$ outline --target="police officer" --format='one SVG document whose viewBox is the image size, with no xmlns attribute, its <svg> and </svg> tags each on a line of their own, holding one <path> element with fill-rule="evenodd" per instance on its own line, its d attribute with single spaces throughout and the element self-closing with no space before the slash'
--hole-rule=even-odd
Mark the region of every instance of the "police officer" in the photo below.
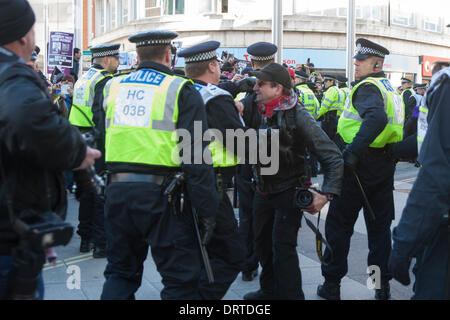
<svg viewBox="0 0 450 320">
<path fill-rule="evenodd" d="M 430 87 L 424 98 L 425 102 L 423 107 L 426 111 L 424 119 L 420 122 L 418 136 L 425 138 L 419 141 L 419 161 L 422 165 L 413 188 L 408 199 L 398 226 L 393 230 L 393 247 L 389 261 L 389 266 L 394 278 L 404 285 L 410 285 L 409 268 L 412 257 L 417 257 L 415 280 L 415 293 L 412 299 L 423 300 L 433 299 L 440 300 L 449 299 L 450 286 L 448 269 L 449 241 L 449 230 L 448 217 L 450 209 L 450 200 L 448 192 L 450 188 L 449 152 L 450 146 L 450 129 L 448 125 L 450 114 L 448 103 L 450 96 L 450 68 L 447 67 L 434 75 L 431 82 Z"/>
<path fill-rule="evenodd" d="M 106 162 L 110 176 L 110 183 L 106 190 L 105 217 L 105 227 L 107 238 L 107 254 L 108 262 L 104 274 L 106 278 L 101 299 L 134 299 L 134 295 L 141 283 L 144 263 L 150 245 L 153 259 L 162 278 L 163 288 L 161 292 L 161 299 L 206 299 L 211 298 L 193 225 L 192 206 L 198 214 L 203 243 L 207 243 L 214 230 L 218 201 L 213 167 L 203 160 L 203 154 L 208 155 L 208 143 L 201 138 L 208 128 L 203 100 L 191 81 L 174 75 L 171 70 L 176 50 L 172 45 L 172 40 L 179 36 L 174 32 L 161 30 L 138 33 L 129 37 L 129 41 L 136 44 L 136 50 L 140 63 L 136 71 L 125 76 L 113 79 L 105 96 L 106 116 Z M 184 172 L 187 197 L 174 208 L 164 193 L 174 174 Z M 180 145 L 174 138 L 177 133 L 181 139 Z"/>
<path fill-rule="evenodd" d="M 401 99 L 390 84 L 383 71 L 384 57 L 390 53 L 387 49 L 369 40 L 361 38 L 356 41 L 358 51 L 355 56 L 356 76 L 357 82 L 353 88 L 338 124 L 338 133 L 341 138 L 345 165 L 342 196 L 333 200 L 330 205 L 325 226 L 326 238 L 333 251 L 333 262 L 327 266 L 322 265 L 322 274 L 325 278 L 325 283 L 319 286 L 317 294 L 326 299 L 340 299 L 340 282 L 347 272 L 347 260 L 353 228 L 361 208 L 364 207 L 364 213 L 368 234 L 369 247 L 368 266 L 379 266 L 381 273 L 381 283 L 375 294 L 376 299 L 388 299 L 390 295 L 389 282 L 391 275 L 387 268 L 387 262 L 391 248 L 391 239 L 390 226 L 394 216 L 393 188 L 395 165 L 390 152 L 390 144 L 402 141 L 404 114 Z M 362 189 L 368 197 L 368 205 L 364 200 Z M 328 258 L 331 252 L 326 249 L 324 257 Z M 369 206 L 373 209 L 372 215 Z M 358 178 L 362 185 L 358 184 Z"/>
<path fill-rule="evenodd" d="M 413 88 L 413 84 L 412 81 L 406 78 L 401 78 L 401 86 L 403 90 L 402 91 L 402 99 L 406 110 L 408 110 L 407 107 L 409 98 L 416 93 L 414 92 Z M 408 114 L 410 113 L 406 112 L 406 118 L 410 115 Z"/>
<path fill-rule="evenodd" d="M 258 79 L 254 88 L 256 96 L 256 104 L 246 104 L 244 108 L 257 108 L 244 111 L 260 115 L 247 125 L 263 131 L 259 136 L 269 135 L 279 129 L 279 149 L 271 152 L 279 152 L 279 166 L 273 175 L 265 175 L 262 165 L 254 166 L 254 175 L 257 185 L 253 207 L 253 225 L 255 236 L 255 248 L 262 267 L 259 290 L 245 294 L 244 300 L 279 299 L 304 299 L 302 288 L 298 256 L 296 251 L 298 231 L 303 213 L 294 204 L 296 187 L 307 187 L 310 182 L 306 160 L 306 147 L 313 152 L 323 166 L 325 174 L 321 193 L 313 191 L 314 201 L 304 211 L 315 215 L 334 196 L 340 194 L 343 166 L 342 155 L 337 147 L 320 128 L 316 122 L 300 103 L 298 97 L 293 89 L 289 73 L 283 66 L 273 63 L 253 73 Z"/>
<path fill-rule="evenodd" d="M 88 132 L 95 130 L 96 143 L 102 152 L 103 157 L 96 162 L 95 170 L 101 175 L 104 171 L 104 132 L 103 128 L 104 116 L 97 111 L 102 110 L 103 98 L 103 90 L 107 81 L 111 79 L 116 72 L 119 64 L 119 52 L 120 44 L 103 44 L 91 48 L 93 63 L 92 67 L 75 83 L 73 97 L 73 103 L 70 111 L 69 120 L 71 124 L 79 128 L 81 132 Z M 75 173 L 74 178 L 77 183 L 76 195 L 80 202 L 79 209 L 79 223 L 77 233 L 81 236 L 80 248 L 80 252 L 90 252 L 90 242 L 94 243 L 93 258 L 102 258 L 106 257 L 106 239 L 104 229 L 104 199 L 98 195 L 93 187 L 91 176 L 79 173 Z M 94 114 L 98 115 L 94 118 Z"/>
<path fill-rule="evenodd" d="M 80 133 L 63 118 L 59 116 L 57 108 L 50 100 L 46 83 L 40 79 L 35 70 L 26 65 L 35 48 L 34 31 L 35 15 L 28 1 L 22 0 L 0 1 L 0 19 L 2 27 L 0 29 L 0 191 L 1 195 L 0 200 L 0 299 L 26 299 L 43 298 L 43 283 L 40 275 L 45 259 L 44 250 L 39 248 L 39 244 L 30 242 L 18 236 L 17 229 L 11 223 L 10 212 L 14 216 L 24 211 L 42 213 L 52 211 L 65 218 L 67 202 L 62 171 L 77 168 L 86 168 L 94 163 L 95 158 L 100 157 L 100 151 L 87 147 Z M 34 293 L 39 290 L 39 297 Z M 7 204 L 8 197 L 11 202 Z"/>
<path fill-rule="evenodd" d="M 245 264 L 242 273 L 242 277 L 243 281 L 251 281 L 258 276 L 258 267 L 259 263 L 254 248 L 253 217 L 253 210 L 254 188 L 252 185 L 252 170 L 250 165 L 241 165 L 236 176 L 236 181 L 239 197 L 239 229 L 247 251 Z M 258 42 L 248 46 L 247 51 L 250 56 L 251 64 L 252 69 L 256 71 L 261 69 L 267 65 L 274 62 L 274 58 L 278 48 L 273 44 L 266 42 Z M 244 123 L 250 123 L 250 120 L 258 117 L 257 113 L 248 112 L 251 108 L 244 109 L 242 104 L 238 103 L 239 109 L 242 113 L 244 119 Z M 245 99 L 246 103 L 252 104 L 256 104 L 256 95 L 253 91 L 253 82 L 250 86 L 250 93 L 246 95 Z"/>
<path fill-rule="evenodd" d="M 297 70 L 299 71 L 295 71 L 295 79 L 296 85 L 295 87 L 298 91 L 300 101 L 303 105 L 307 111 L 309 111 L 312 117 L 317 120 L 318 118 L 318 112 L 320 108 L 320 104 L 314 93 L 310 88 L 307 83 L 309 79 L 309 77 L 307 73 L 301 70 Z"/>
<path fill-rule="evenodd" d="M 335 77 L 330 75 L 326 75 L 323 77 L 324 85 L 324 92 L 320 108 L 318 112 L 318 118 L 322 123 L 322 129 L 326 132 L 330 139 L 334 139 L 336 134 L 337 126 L 337 122 L 340 115 L 342 111 L 344 100 L 344 95 L 342 91 L 338 88 Z"/>
<path fill-rule="evenodd" d="M 219 88 L 220 72 L 220 62 L 217 57 L 216 49 L 220 47 L 220 42 L 214 41 L 208 41 L 180 51 L 178 56 L 185 58 L 186 68 L 186 76 L 192 79 L 195 83 L 195 87 L 200 93 L 205 104 L 209 130 L 218 130 L 223 139 L 216 140 L 210 144 L 214 169 L 216 176 L 216 183 L 220 201 L 216 219 L 216 228 L 207 248 L 215 278 L 214 284 L 203 289 L 210 291 L 212 299 L 221 299 L 224 295 L 241 270 L 244 258 L 244 249 L 238 231 L 238 226 L 231 203 L 225 188 L 231 181 L 235 173 L 239 158 L 225 147 L 231 143 L 235 146 L 234 152 L 238 153 L 235 142 L 225 140 L 227 130 L 244 130 L 244 126 L 237 110 L 232 96 L 229 92 Z"/>
<path fill-rule="evenodd" d="M 417 133 L 417 124 L 419 112 L 419 109 L 421 105 L 423 97 L 427 89 L 427 84 L 417 84 L 413 87 L 416 93 L 410 96 L 405 111 L 406 116 L 404 130 L 404 138 L 413 135 Z"/>
<path fill-rule="evenodd" d="M 346 76 L 339 75 L 335 77 L 338 82 L 338 85 L 339 89 L 343 92 L 344 98 L 344 100 L 342 106 L 342 110 L 345 105 L 345 103 L 351 91 L 351 89 L 347 87 L 348 78 L 344 77 Z M 341 111 L 339 114 L 339 117 L 342 112 L 343 111 Z"/>
</svg>

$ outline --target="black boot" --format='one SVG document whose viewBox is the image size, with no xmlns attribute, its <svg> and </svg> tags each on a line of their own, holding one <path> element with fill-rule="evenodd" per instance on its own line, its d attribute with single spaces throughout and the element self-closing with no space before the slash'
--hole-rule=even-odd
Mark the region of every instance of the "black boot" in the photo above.
<svg viewBox="0 0 450 320">
<path fill-rule="evenodd" d="M 389 282 L 385 282 L 381 285 L 380 289 L 376 289 L 375 292 L 375 299 L 378 300 L 389 300 L 391 296 L 390 291 L 390 286 Z"/>
<path fill-rule="evenodd" d="M 319 285 L 317 289 L 317 295 L 327 300 L 340 300 L 340 283 L 336 283 L 325 281 L 323 285 Z"/>
<path fill-rule="evenodd" d="M 272 300 L 274 295 L 263 292 L 260 288 L 260 290 L 254 292 L 250 292 L 244 295 L 243 299 L 246 300 Z"/>
<path fill-rule="evenodd" d="M 90 240 L 85 238 L 81 238 L 80 247 L 80 251 L 81 253 L 85 253 L 90 252 L 92 248 L 91 245 Z"/>
<path fill-rule="evenodd" d="M 106 251 L 105 247 L 97 246 L 95 248 L 94 246 L 93 257 L 94 258 L 107 258 Z"/>
<path fill-rule="evenodd" d="M 258 269 L 255 269 L 255 270 L 248 272 L 242 272 L 242 280 L 247 282 L 251 281 L 257 277 L 258 275 Z"/>
</svg>

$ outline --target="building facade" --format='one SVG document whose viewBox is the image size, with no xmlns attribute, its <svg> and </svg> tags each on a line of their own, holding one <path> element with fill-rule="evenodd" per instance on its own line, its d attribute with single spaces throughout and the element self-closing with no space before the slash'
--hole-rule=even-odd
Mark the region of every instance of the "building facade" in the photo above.
<svg viewBox="0 0 450 320">
<path fill-rule="evenodd" d="M 222 45 L 220 50 L 232 53 L 241 60 L 248 59 L 245 48 L 256 41 L 272 41 L 272 24 L 273 0 L 84 0 L 86 17 L 84 17 L 85 48 L 102 43 L 121 42 L 123 52 L 133 52 L 136 48 L 126 40 L 130 34 L 147 30 L 170 29 L 179 33 L 178 41 L 183 48 L 207 40 L 219 40 Z M 427 81 L 431 77 L 428 71 L 430 61 L 450 58 L 450 8 L 450 2 L 443 0 L 430 0 L 425 2 L 420 0 L 381 0 L 377 1 L 356 0 L 356 37 L 365 37 L 384 45 L 392 52 L 386 60 L 385 68 L 394 85 L 398 84 L 401 77 L 407 77 L 418 82 Z M 345 73 L 346 53 L 346 32 L 347 0 L 283 0 L 283 61 L 289 65 L 304 64 L 309 57 L 316 68 L 324 72 Z M 180 59 L 178 66 L 183 68 L 184 62 Z"/>
</svg>

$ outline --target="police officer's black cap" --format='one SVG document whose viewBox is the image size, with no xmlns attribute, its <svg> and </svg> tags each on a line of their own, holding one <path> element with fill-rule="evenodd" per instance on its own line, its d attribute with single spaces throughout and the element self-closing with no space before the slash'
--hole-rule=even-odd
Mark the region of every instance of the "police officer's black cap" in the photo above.
<svg viewBox="0 0 450 320">
<path fill-rule="evenodd" d="M 405 78 L 401 78 L 401 83 L 410 83 L 413 82 L 409 79 Z"/>
<path fill-rule="evenodd" d="M 242 75 L 249 74 L 253 71 L 253 68 L 249 67 L 245 67 L 247 68 L 244 68 L 241 72 Z"/>
<path fill-rule="evenodd" d="M 316 84 L 312 82 L 309 81 L 306 83 L 308 87 L 312 90 L 316 90 L 317 88 Z"/>
<path fill-rule="evenodd" d="M 353 57 L 356 59 L 360 60 L 364 60 L 370 57 L 370 56 L 374 56 L 379 57 L 384 59 L 386 55 L 390 54 L 389 50 L 378 44 L 367 39 L 361 38 L 360 38 L 356 40 L 357 54 Z"/>
<path fill-rule="evenodd" d="M 39 46 L 37 46 L 36 44 L 35 49 L 36 50 L 34 50 L 37 56 L 38 54 L 39 56 L 40 50 Z"/>
<path fill-rule="evenodd" d="M 250 74 L 261 80 L 266 81 L 273 81 L 278 83 L 284 86 L 285 88 L 290 89 L 292 88 L 292 84 L 291 77 L 289 73 L 286 68 L 281 65 L 277 63 L 272 63 L 268 65 L 258 71 L 254 71 Z"/>
<path fill-rule="evenodd" d="M 336 80 L 340 82 L 345 82 L 345 84 L 348 80 L 349 79 L 344 76 L 340 75 L 338 75 L 337 77 L 336 75 Z"/>
<path fill-rule="evenodd" d="M 178 33 L 172 31 L 160 30 L 152 31 L 141 32 L 130 36 L 128 39 L 131 43 L 136 43 L 136 47 L 151 46 L 158 46 L 171 45 L 173 39 L 178 38 Z"/>
<path fill-rule="evenodd" d="M 273 59 L 278 49 L 277 46 L 271 43 L 265 42 L 260 42 L 253 44 L 247 48 L 247 52 L 251 55 L 251 59 L 253 60 L 260 61 L 267 61 Z"/>
<path fill-rule="evenodd" d="M 104 44 L 95 46 L 90 48 L 90 50 L 92 53 L 92 58 L 99 58 L 109 56 L 119 56 L 119 51 L 121 44 L 117 43 L 113 44 Z"/>
<path fill-rule="evenodd" d="M 185 77 L 185 71 L 180 69 L 175 69 L 174 68 L 173 73 L 180 76 Z"/>
<path fill-rule="evenodd" d="M 19 40 L 27 34 L 31 29 L 35 22 L 35 15 L 28 1 L 26 0 L 0 0 L 0 46 L 6 44 Z"/>
<path fill-rule="evenodd" d="M 427 88 L 427 84 L 417 84 L 412 88 L 417 89 L 425 89 Z"/>
<path fill-rule="evenodd" d="M 332 75 L 323 75 L 323 81 L 332 80 L 336 80 L 336 77 Z"/>
<path fill-rule="evenodd" d="M 308 74 L 302 70 L 299 70 L 295 71 L 295 74 L 296 78 L 300 78 L 306 80 L 310 79 L 309 78 Z"/>
<path fill-rule="evenodd" d="M 177 55 L 184 58 L 186 64 L 200 62 L 207 61 L 215 59 L 220 61 L 217 55 L 216 49 L 220 47 L 220 42 L 216 41 L 207 41 L 182 50 Z"/>
</svg>

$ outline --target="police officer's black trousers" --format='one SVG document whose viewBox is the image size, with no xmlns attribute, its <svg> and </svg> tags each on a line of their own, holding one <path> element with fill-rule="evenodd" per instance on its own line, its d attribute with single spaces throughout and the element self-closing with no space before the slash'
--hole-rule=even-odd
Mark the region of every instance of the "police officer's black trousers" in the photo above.
<svg viewBox="0 0 450 320">
<path fill-rule="evenodd" d="M 96 193 L 89 190 L 81 193 L 79 201 L 79 223 L 77 232 L 81 238 L 90 240 L 97 246 L 104 247 L 106 242 L 106 237 L 104 227 L 104 199 L 97 195 Z"/>
<path fill-rule="evenodd" d="M 302 213 L 294 207 L 293 201 L 295 189 L 293 188 L 278 194 L 264 195 L 257 191 L 255 194 L 254 209 L 254 218 L 255 246 L 256 252 L 262 266 L 262 272 L 260 276 L 260 282 L 261 290 L 276 299 L 304 299 L 298 255 L 296 250 L 297 244 L 297 236 L 301 223 Z"/>
<path fill-rule="evenodd" d="M 341 196 L 334 199 L 330 204 L 325 226 L 326 239 L 333 250 L 334 258 L 331 264 L 327 266 L 322 265 L 322 274 L 327 281 L 338 283 L 347 274 L 348 270 L 347 258 L 350 246 L 350 240 L 354 230 L 354 226 L 360 211 L 364 206 L 364 216 L 367 229 L 369 252 L 367 260 L 368 266 L 379 266 L 381 273 L 381 281 L 389 281 L 392 277 L 387 268 L 387 264 L 391 249 L 391 233 L 390 226 L 394 218 L 393 179 L 395 166 L 388 156 L 380 152 L 369 152 L 364 155 L 358 166 L 357 172 L 376 217 L 373 221 L 365 205 L 361 190 L 353 173 L 345 167 Z M 329 260 L 330 252 L 326 248 L 324 258 Z"/>
<path fill-rule="evenodd" d="M 162 278 L 163 288 L 161 292 L 161 299 L 221 299 L 241 269 L 242 256 L 239 256 L 240 243 L 237 232 L 237 225 L 230 202 L 222 201 L 221 207 L 226 214 L 218 214 L 216 233 L 207 247 L 216 282 L 213 286 L 208 284 L 194 228 L 191 210 L 186 205 L 183 214 L 174 214 L 163 193 L 163 187 L 150 183 L 113 183 L 107 187 L 105 209 L 105 226 L 107 237 L 107 251 L 108 263 L 104 273 L 106 279 L 101 299 L 134 299 L 134 295 L 140 286 L 142 280 L 143 266 L 150 245 L 153 259 Z"/>
<path fill-rule="evenodd" d="M 237 222 L 235 218 L 234 211 L 229 198 L 223 189 L 216 218 L 216 226 L 212 237 L 207 246 L 207 250 L 215 279 L 214 284 L 210 285 L 207 280 L 205 270 L 203 270 L 199 287 L 199 291 L 202 299 L 213 300 L 221 300 L 242 269 L 244 261 L 244 256 L 245 252 L 239 235 Z"/>
<path fill-rule="evenodd" d="M 94 204 L 93 197 L 94 199 L 94 194 L 90 192 L 82 192 L 79 199 L 79 207 L 78 216 L 79 222 L 77 232 L 81 238 L 86 239 L 90 239 L 91 235 L 92 225 L 92 215 Z"/>
<path fill-rule="evenodd" d="M 415 274 L 415 293 L 412 299 L 417 300 L 441 300 L 448 299 L 449 283 L 448 279 L 449 257 L 449 246 L 448 221 L 447 224 L 441 224 L 433 236 L 431 240 L 420 254 L 420 258 L 418 257 L 416 273 Z"/>
<path fill-rule="evenodd" d="M 254 247 L 253 217 L 253 203 L 255 191 L 253 189 L 249 176 L 242 172 L 245 169 L 250 170 L 250 165 L 245 168 L 241 167 L 241 172 L 236 174 L 236 186 L 238 191 L 239 201 L 239 232 L 245 251 L 245 261 L 242 270 L 244 272 L 250 272 L 258 268 L 258 261 Z"/>
</svg>

